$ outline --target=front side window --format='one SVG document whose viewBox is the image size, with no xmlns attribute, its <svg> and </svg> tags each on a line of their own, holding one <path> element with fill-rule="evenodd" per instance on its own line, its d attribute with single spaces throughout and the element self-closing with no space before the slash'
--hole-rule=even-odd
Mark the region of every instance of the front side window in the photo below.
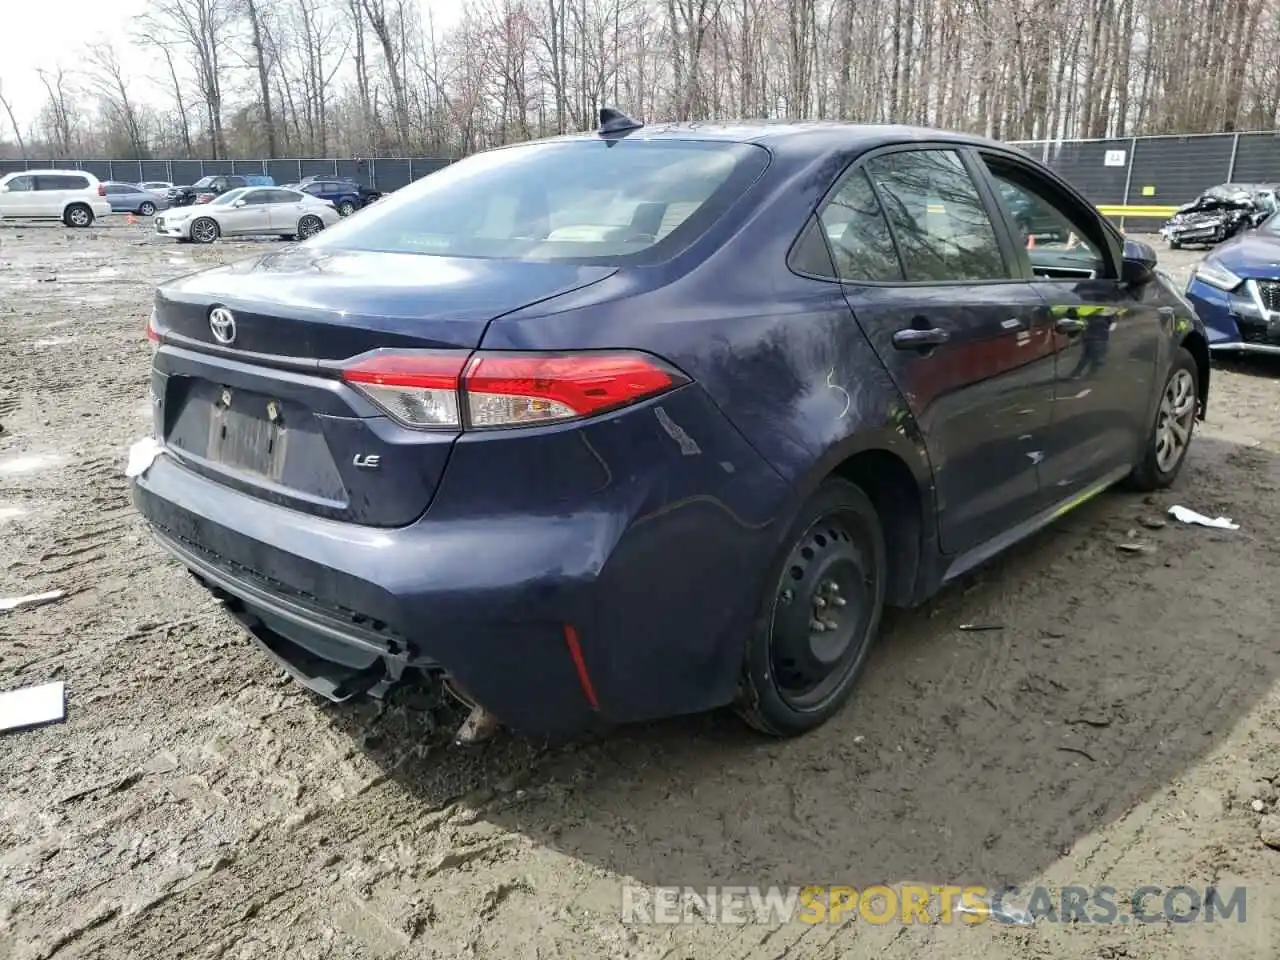
<svg viewBox="0 0 1280 960">
<path fill-rule="evenodd" d="M 890 282 L 904 280 L 902 269 L 884 213 L 865 171 L 855 170 L 823 210 L 820 219 L 830 247 L 839 279 L 851 282 Z"/>
<path fill-rule="evenodd" d="M 880 196 L 901 256 L 907 282 L 931 283 L 954 281 L 989 281 L 1009 279 L 1013 276 L 1004 260 L 994 228 L 976 186 L 957 152 L 950 150 L 914 150 L 896 152 L 873 158 L 865 167 Z"/>
<path fill-rule="evenodd" d="M 1046 278 L 1073 278 L 1080 275 L 1097 276 L 1106 274 L 1106 257 L 1078 219 L 1064 211 L 1063 204 L 1054 199 L 1054 190 L 1032 171 L 998 157 L 984 155 L 983 159 L 993 179 L 998 194 L 1017 230 L 1017 238 L 1025 245 L 1033 273 Z"/>
<path fill-rule="evenodd" d="M 590 139 L 529 144 L 477 154 L 412 183 L 357 218 L 348 219 L 309 241 L 316 247 L 481 258 L 623 264 L 658 262 L 676 253 L 702 234 L 767 167 L 769 152 L 754 144 L 706 141 Z"/>
<path fill-rule="evenodd" d="M 247 190 L 241 196 L 246 205 L 257 205 L 266 204 L 272 202 L 270 195 L 273 191 L 260 190 Z"/>
</svg>

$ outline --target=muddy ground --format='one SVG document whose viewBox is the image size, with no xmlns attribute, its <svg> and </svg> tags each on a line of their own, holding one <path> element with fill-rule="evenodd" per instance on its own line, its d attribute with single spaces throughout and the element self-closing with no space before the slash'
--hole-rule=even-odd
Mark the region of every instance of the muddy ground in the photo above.
<svg viewBox="0 0 1280 960">
<path fill-rule="evenodd" d="M 1273 903 L 1280 855 L 1260 842 L 1259 819 L 1273 807 L 1280 778 L 1280 649 L 1273 604 L 1280 547 L 1280 364 L 1216 367 L 1209 414 L 1177 488 L 1154 497 L 1104 495 L 919 611 L 894 616 L 850 707 L 822 731 L 793 742 L 764 741 L 724 715 L 690 718 L 557 745 L 506 736 L 476 752 L 459 752 L 420 696 L 397 696 L 388 706 L 327 707 L 293 686 L 220 617 L 212 601 L 151 543 L 130 508 L 122 472 L 127 444 L 148 432 L 146 317 L 154 281 L 256 251 L 247 241 L 195 249 L 150 237 L 144 226 L 109 226 L 76 233 L 57 227 L 0 227 L 0 598 L 62 588 L 63 601 L 0 615 L 0 689 L 57 679 L 67 682 L 67 722 L 0 736 L 0 958 L 540 957 L 771 960 L 786 958 L 1262 958 L 1280 953 Z M 1083 925 L 734 925 L 632 926 L 620 922 L 621 885 L 638 884 L 983 883 L 1112 885 L 1124 896 L 1139 886 L 1248 886 L 1246 922 Z M 1174 502 L 1242 522 L 1236 533 L 1175 524 L 1147 529 Z M 1164 254 L 1181 277 L 1194 254 Z M 1155 547 L 1151 554 L 1116 549 L 1135 538 Z M 1002 624 L 1000 631 L 960 632 L 966 623 Z"/>
</svg>

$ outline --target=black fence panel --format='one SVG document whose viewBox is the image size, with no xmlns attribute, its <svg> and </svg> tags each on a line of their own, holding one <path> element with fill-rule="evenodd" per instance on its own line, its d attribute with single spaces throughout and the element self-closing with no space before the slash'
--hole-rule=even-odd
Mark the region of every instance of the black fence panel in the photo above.
<svg viewBox="0 0 1280 960">
<path fill-rule="evenodd" d="M 79 169 L 92 174 L 100 180 L 105 181 L 113 179 L 111 167 L 113 165 L 108 161 L 89 161 L 79 165 L 72 163 L 70 169 Z"/>
<path fill-rule="evenodd" d="M 265 162 L 267 175 L 271 176 L 278 185 L 298 182 L 301 178 L 299 160 L 269 160 Z"/>
<path fill-rule="evenodd" d="M 411 166 L 411 161 L 407 159 L 380 159 L 371 165 L 370 176 L 372 186 L 384 192 L 395 190 L 411 182 L 410 170 Z"/>
<path fill-rule="evenodd" d="M 1129 192 L 1125 202 L 1131 205 L 1179 205 L 1193 198 L 1206 189 L 1229 178 L 1234 137 L 1196 136 L 1192 137 L 1157 137 L 1136 139 Z"/>
<path fill-rule="evenodd" d="M 139 182 L 173 182 L 169 161 L 155 160 L 139 161 Z"/>
<path fill-rule="evenodd" d="M 1131 142 L 1127 140 L 1054 141 L 1040 146 L 1031 156 L 1045 163 L 1084 194 L 1087 199 L 1100 206 L 1123 204 L 1125 195 L 1125 172 L 1130 158 Z"/>
<path fill-rule="evenodd" d="M 171 162 L 171 175 L 170 180 L 176 185 L 191 185 L 204 176 L 202 161 L 176 160 Z"/>
<path fill-rule="evenodd" d="M 337 162 L 333 159 L 304 159 L 298 161 L 300 169 L 300 177 L 315 176 L 337 176 Z"/>
<path fill-rule="evenodd" d="M 268 175 L 266 167 L 267 161 L 261 159 L 257 160 L 233 160 L 231 172 L 239 175 L 258 176 Z"/>
<path fill-rule="evenodd" d="M 1234 167 L 1230 179 L 1239 182 L 1259 182 L 1263 183 L 1280 182 L 1280 132 L 1276 133 L 1252 133 L 1239 135 Z"/>
<path fill-rule="evenodd" d="M 235 172 L 234 167 L 235 162 L 230 160 L 205 160 L 201 162 L 201 175 L 206 176 L 229 175 Z"/>
</svg>

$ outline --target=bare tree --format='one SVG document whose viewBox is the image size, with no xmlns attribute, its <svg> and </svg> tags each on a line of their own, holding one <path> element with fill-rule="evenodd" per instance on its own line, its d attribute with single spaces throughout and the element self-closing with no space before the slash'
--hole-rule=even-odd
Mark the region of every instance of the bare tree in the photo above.
<svg viewBox="0 0 1280 960">
<path fill-rule="evenodd" d="M 4 97 L 2 84 L 0 84 L 0 105 L 5 111 L 18 146 L 20 156 L 23 160 L 27 160 L 27 152 L 25 143 L 11 104 L 9 100 Z"/>
</svg>

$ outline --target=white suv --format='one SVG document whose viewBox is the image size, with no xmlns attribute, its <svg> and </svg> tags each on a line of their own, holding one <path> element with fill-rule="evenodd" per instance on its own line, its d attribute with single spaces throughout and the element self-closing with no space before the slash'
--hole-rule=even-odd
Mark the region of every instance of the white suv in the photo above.
<svg viewBox="0 0 1280 960">
<path fill-rule="evenodd" d="M 11 173 L 0 177 L 0 219 L 58 219 L 70 227 L 89 227 L 97 217 L 108 215 L 111 211 L 105 188 L 94 175 L 82 171 L 41 169 Z"/>
</svg>

